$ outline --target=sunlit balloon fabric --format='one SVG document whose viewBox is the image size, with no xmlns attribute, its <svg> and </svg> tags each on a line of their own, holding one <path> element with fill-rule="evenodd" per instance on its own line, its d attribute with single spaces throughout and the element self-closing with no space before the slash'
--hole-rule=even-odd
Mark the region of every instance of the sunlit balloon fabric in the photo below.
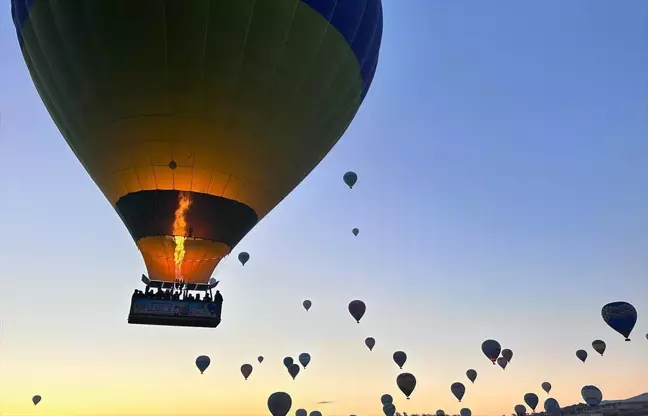
<svg viewBox="0 0 648 416">
<path fill-rule="evenodd" d="M 23 55 L 38 92 L 69 146 L 119 214 L 142 253 L 150 279 L 172 281 L 180 275 L 188 282 L 206 283 L 220 260 L 321 161 L 352 121 L 374 78 L 382 35 L 382 9 L 381 0 L 102 0 L 82 1 L 12 0 L 12 13 Z M 181 198 L 189 199 L 180 226 L 176 228 Z M 176 235 L 185 240 L 179 271 Z"/>
</svg>

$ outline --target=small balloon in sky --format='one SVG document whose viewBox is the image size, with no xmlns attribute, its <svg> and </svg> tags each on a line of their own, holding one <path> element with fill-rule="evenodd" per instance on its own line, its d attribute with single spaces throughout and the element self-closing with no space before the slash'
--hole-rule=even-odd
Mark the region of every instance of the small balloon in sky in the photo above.
<svg viewBox="0 0 648 416">
<path fill-rule="evenodd" d="M 517 416 L 522 416 L 526 415 L 526 407 L 523 405 L 519 404 L 514 407 L 514 411 L 516 415 Z"/>
<path fill-rule="evenodd" d="M 408 373 L 402 373 L 397 376 L 397 385 L 406 397 L 408 399 L 410 399 L 410 396 L 414 390 L 416 386 L 416 378 L 412 374 Z"/>
<path fill-rule="evenodd" d="M 450 389 L 451 389 L 452 394 L 457 398 L 460 403 L 465 393 L 465 387 L 462 383 L 458 382 L 456 382 L 452 384 Z"/>
<path fill-rule="evenodd" d="M 471 416 L 472 414 L 471 410 L 467 408 L 462 408 L 460 411 L 460 416 Z"/>
<path fill-rule="evenodd" d="M 502 349 L 501 355 L 510 363 L 512 359 L 513 355 L 513 354 L 512 350 L 508 349 L 504 349 L 503 351 Z"/>
<path fill-rule="evenodd" d="M 238 256 L 238 259 L 243 266 L 249 261 L 250 257 L 249 253 L 245 252 L 241 252 Z"/>
<path fill-rule="evenodd" d="M 637 312 L 633 305 L 627 302 L 619 301 L 606 304 L 601 311 L 602 316 L 605 322 L 614 330 L 624 336 L 626 341 L 630 341 L 629 337 L 637 321 Z"/>
<path fill-rule="evenodd" d="M 393 397 L 389 394 L 383 394 L 381 397 L 381 402 L 383 405 L 383 406 L 390 403 L 393 403 Z"/>
<path fill-rule="evenodd" d="M 289 374 L 290 374 L 293 379 L 294 380 L 299 373 L 300 372 L 300 368 L 298 364 L 292 364 L 288 369 Z"/>
<path fill-rule="evenodd" d="M 306 353 L 301 353 L 298 358 L 299 361 L 305 369 L 310 362 L 311 361 L 311 357 L 310 354 Z"/>
<path fill-rule="evenodd" d="M 359 233 L 359 229 L 357 228 L 353 228 L 352 232 L 354 236 L 358 236 Z"/>
<path fill-rule="evenodd" d="M 311 416 L 322 416 L 322 413 L 316 410 L 317 411 L 313 411 L 308 415 Z"/>
<path fill-rule="evenodd" d="M 344 181 L 351 190 L 356 183 L 358 179 L 357 173 L 350 171 L 348 172 L 347 172 L 343 175 L 343 179 Z"/>
<path fill-rule="evenodd" d="M 286 416 L 290 410 L 292 405 L 292 401 L 291 396 L 284 392 L 275 392 L 270 395 L 268 399 L 267 405 L 270 412 L 273 416 Z"/>
<path fill-rule="evenodd" d="M 592 342 L 592 348 L 598 353 L 599 353 L 602 357 L 606 349 L 606 344 L 604 341 L 600 340 L 596 340 Z"/>
<path fill-rule="evenodd" d="M 309 300 L 304 300 L 302 304 L 306 311 L 307 311 L 311 308 L 312 304 L 313 303 Z"/>
<path fill-rule="evenodd" d="M 264 361 L 264 357 L 263 356 L 259 356 L 257 359 L 259 363 L 262 363 Z"/>
<path fill-rule="evenodd" d="M 590 406 L 597 406 L 601 403 L 602 399 L 602 394 L 600 390 L 596 386 L 590 385 L 585 385 L 581 390 L 581 394 L 584 401 Z"/>
<path fill-rule="evenodd" d="M 248 364 L 243 364 L 245 365 L 242 365 L 240 370 L 246 381 L 248 378 L 251 374 L 253 370 L 253 369 L 252 365 Z"/>
<path fill-rule="evenodd" d="M 383 412 L 385 416 L 394 416 L 396 409 L 395 405 L 392 403 L 388 403 L 383 406 Z"/>
<path fill-rule="evenodd" d="M 370 337 L 367 337 L 365 340 L 365 344 L 368 348 L 371 352 L 372 351 L 374 347 L 376 342 L 374 338 Z"/>
<path fill-rule="evenodd" d="M 34 405 L 35 407 L 41 400 L 42 399 L 40 395 L 35 395 L 32 397 L 32 401 Z"/>
<path fill-rule="evenodd" d="M 552 416 L 556 416 L 560 415 L 561 411 L 560 406 L 556 399 L 552 398 L 549 398 L 545 400 L 544 405 L 544 409 L 546 413 Z"/>
<path fill-rule="evenodd" d="M 440 409 L 439 408 L 436 412 L 436 416 L 445 416 L 445 414 L 444 410 Z"/>
<path fill-rule="evenodd" d="M 348 308 L 349 312 L 355 320 L 359 323 L 361 318 L 363 317 L 366 311 L 366 306 L 363 301 L 359 300 L 354 300 L 349 303 Z"/>
<path fill-rule="evenodd" d="M 505 369 L 508 364 L 508 362 L 505 357 L 500 357 L 497 359 L 497 363 L 502 369 L 506 370 Z"/>
<path fill-rule="evenodd" d="M 500 354 L 501 350 L 501 346 L 497 341 L 489 339 L 483 342 L 481 348 L 484 355 L 495 365 L 496 361 Z"/>
<path fill-rule="evenodd" d="M 208 356 L 202 355 L 198 357 L 197 357 L 195 361 L 196 366 L 199 370 L 202 375 L 209 366 L 210 364 L 210 359 Z"/>
<path fill-rule="evenodd" d="M 539 400 L 538 396 L 534 393 L 528 393 L 524 395 L 524 401 L 534 412 Z"/>
<path fill-rule="evenodd" d="M 551 391 L 552 385 L 548 382 L 543 382 L 541 385 L 542 389 L 547 393 L 549 393 Z"/>
<path fill-rule="evenodd" d="M 393 353 L 393 361 L 398 365 L 401 370 L 403 366 L 406 363 L 407 357 L 406 353 L 402 351 L 397 351 Z"/>
<path fill-rule="evenodd" d="M 286 357 L 283 359 L 283 363 L 287 370 L 294 362 L 294 361 L 292 357 Z"/>
<path fill-rule="evenodd" d="M 297 409 L 295 413 L 295 416 L 307 416 L 307 411 L 304 409 Z"/>
<path fill-rule="evenodd" d="M 586 351 L 581 349 L 578 349 L 575 354 L 579 360 L 580 359 L 584 364 L 586 360 L 588 355 Z"/>
<path fill-rule="evenodd" d="M 466 375 L 469 380 L 473 383 L 474 383 L 477 377 L 477 373 L 476 370 L 472 369 L 470 369 L 466 371 Z"/>
</svg>

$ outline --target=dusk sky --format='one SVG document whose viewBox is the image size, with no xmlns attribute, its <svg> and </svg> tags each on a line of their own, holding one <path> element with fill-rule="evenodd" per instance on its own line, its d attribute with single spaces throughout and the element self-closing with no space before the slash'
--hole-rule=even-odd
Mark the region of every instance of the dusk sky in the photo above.
<svg viewBox="0 0 648 416">
<path fill-rule="evenodd" d="M 648 390 L 648 92 L 648 1 L 489 1 L 384 0 L 384 33 L 379 66 L 371 89 L 351 126 L 321 164 L 282 202 L 248 234 L 214 273 L 224 297 L 222 323 L 215 330 L 126 324 L 131 295 L 146 270 L 140 254 L 123 223 L 66 144 L 39 97 L 24 62 L 6 0 L 0 5 L 0 228 L 0 415 L 183 415 L 268 416 L 267 397 L 276 390 L 290 393 L 294 409 L 320 410 L 325 415 L 382 415 L 381 394 L 392 393 L 398 411 L 458 413 L 461 407 L 471 408 L 474 416 L 510 415 L 525 393 L 534 391 L 544 403 L 543 380 L 553 383 L 552 395 L 562 406 L 578 403 L 582 385 L 597 384 L 606 399 L 628 398 Z M 638 309 L 639 318 L 630 342 L 606 326 L 599 313 L 604 303 L 625 299 Z M 480 350 L 482 340 L 494 338 L 515 354 L 505 372 L 489 363 Z M 399 370 L 390 357 L 398 349 L 409 355 L 404 370 L 416 375 L 418 383 L 410 401 L 395 386 Z M 293 381 L 282 364 L 283 357 L 309 351 L 313 362 Z M 346 312 L 352 299 L 364 299 L 368 311 L 359 325 Z M 466 383 L 466 396 L 460 404 L 449 391 L 454 381 Z M 195 368 L 194 359 L 204 353 L 213 361 L 203 376 Z M 352 191 L 343 183 L 341 175 L 351 169 L 360 177 Z M 591 342 L 599 337 L 609 345 L 603 358 L 592 350 Z M 235 258 L 239 251 L 248 251 L 252 258 L 244 268 Z M 238 370 L 246 362 L 255 366 L 247 382 Z M 591 354 L 584 365 L 573 354 L 581 347 Z M 479 372 L 474 386 L 464 376 L 468 367 Z M 367 335 L 378 341 L 372 353 L 363 344 Z M 300 305 L 305 298 L 314 302 L 308 313 Z M 35 393 L 44 399 L 36 408 L 30 401 Z"/>
</svg>

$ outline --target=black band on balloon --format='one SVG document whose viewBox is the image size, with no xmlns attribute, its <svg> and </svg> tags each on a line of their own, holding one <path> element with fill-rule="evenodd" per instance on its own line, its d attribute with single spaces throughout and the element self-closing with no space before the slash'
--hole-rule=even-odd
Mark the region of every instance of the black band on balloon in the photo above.
<svg viewBox="0 0 648 416">
<path fill-rule="evenodd" d="M 258 221 L 258 217 L 255 211 L 245 204 L 226 198 L 201 193 L 171 190 L 152 190 L 130 193 L 120 198 L 116 204 L 116 209 L 126 226 L 135 241 L 145 237 L 160 236 L 172 236 L 176 210 L 178 210 L 181 194 L 190 197 L 191 203 L 184 216 L 187 224 L 185 237 L 190 237 L 223 243 L 232 248 L 245 236 Z"/>
</svg>

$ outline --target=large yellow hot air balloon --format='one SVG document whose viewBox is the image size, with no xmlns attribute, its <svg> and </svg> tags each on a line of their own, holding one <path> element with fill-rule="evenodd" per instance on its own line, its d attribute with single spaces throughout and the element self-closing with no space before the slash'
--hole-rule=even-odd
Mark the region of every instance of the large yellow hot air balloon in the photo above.
<svg viewBox="0 0 648 416">
<path fill-rule="evenodd" d="M 382 34 L 382 6 L 379 0 L 12 0 L 12 13 L 22 53 L 38 92 L 69 146 L 118 213 L 141 252 L 151 281 L 171 282 L 181 277 L 187 283 L 207 283 L 220 260 L 323 159 L 351 122 L 367 92 L 376 70 Z"/>
</svg>

